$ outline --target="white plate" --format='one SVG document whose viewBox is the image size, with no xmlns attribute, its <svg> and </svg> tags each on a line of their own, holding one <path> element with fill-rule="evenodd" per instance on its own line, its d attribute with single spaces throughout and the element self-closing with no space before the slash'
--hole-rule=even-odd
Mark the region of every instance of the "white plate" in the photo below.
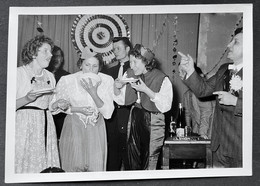
<svg viewBox="0 0 260 186">
<path fill-rule="evenodd" d="M 41 89 L 32 91 L 32 93 L 44 94 L 49 93 L 55 92 L 53 91 L 56 89 L 53 88 L 48 88 L 44 89 Z"/>
<path fill-rule="evenodd" d="M 81 74 L 78 78 L 79 78 L 79 81 L 83 79 L 85 79 L 88 84 L 89 82 L 89 78 L 90 78 L 94 86 L 97 82 L 101 81 L 101 79 L 99 75 L 92 73 L 88 72 L 90 73 L 85 73 Z"/>
<path fill-rule="evenodd" d="M 122 82 L 129 83 L 137 82 L 139 80 L 137 79 L 121 79 Z"/>
</svg>

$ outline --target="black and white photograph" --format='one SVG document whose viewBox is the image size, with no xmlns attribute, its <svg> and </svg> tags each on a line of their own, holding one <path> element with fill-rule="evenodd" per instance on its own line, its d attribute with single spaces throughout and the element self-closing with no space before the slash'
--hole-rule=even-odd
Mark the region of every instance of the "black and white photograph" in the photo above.
<svg viewBox="0 0 260 186">
<path fill-rule="evenodd" d="M 252 176 L 253 80 L 253 4 L 199 4 L 193 5 L 108 6 L 27 7 L 9 7 L 6 116 L 5 183 L 68 182 L 122 180 L 177 179 L 190 178 Z"/>
</svg>

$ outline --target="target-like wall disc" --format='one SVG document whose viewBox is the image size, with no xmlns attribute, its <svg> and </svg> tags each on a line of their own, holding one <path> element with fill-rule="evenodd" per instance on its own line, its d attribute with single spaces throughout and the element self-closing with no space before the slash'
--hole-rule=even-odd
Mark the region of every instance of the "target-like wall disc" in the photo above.
<svg viewBox="0 0 260 186">
<path fill-rule="evenodd" d="M 110 14 L 108 15 L 78 15 L 74 21 L 71 31 L 71 36 L 72 42 L 77 52 L 81 54 L 83 50 L 87 47 L 91 51 L 102 54 L 105 63 L 110 63 L 114 56 L 112 49 L 112 41 L 114 37 L 130 37 L 129 27 L 124 19 L 121 15 L 116 15 Z"/>
</svg>

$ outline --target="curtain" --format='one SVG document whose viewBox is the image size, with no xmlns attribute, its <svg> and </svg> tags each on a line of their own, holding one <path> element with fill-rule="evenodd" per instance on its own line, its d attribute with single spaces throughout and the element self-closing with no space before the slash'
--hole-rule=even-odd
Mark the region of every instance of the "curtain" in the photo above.
<svg viewBox="0 0 260 186">
<path fill-rule="evenodd" d="M 122 15 L 129 27 L 130 33 L 130 39 L 134 46 L 137 43 L 143 44 L 144 46 L 154 50 L 155 55 L 159 62 L 162 70 L 171 80 L 174 86 L 174 104 L 176 108 L 182 97 L 183 92 L 187 89 L 178 76 L 178 72 L 177 65 L 180 60 L 179 55 L 176 61 L 176 65 L 172 65 L 173 59 L 173 31 L 174 27 L 173 25 L 174 17 L 177 17 L 178 24 L 177 25 L 177 31 L 178 45 L 176 46 L 177 50 L 187 54 L 187 53 L 196 58 L 199 21 L 199 14 L 124 14 Z M 20 15 L 18 25 L 18 61 L 17 65 L 20 66 L 22 65 L 20 54 L 22 48 L 27 41 L 39 33 L 37 30 L 37 22 L 40 22 L 46 36 L 50 37 L 54 42 L 58 46 L 64 51 L 65 59 L 64 69 L 72 73 L 76 72 L 79 70 L 76 64 L 79 57 L 72 43 L 70 34 L 73 22 L 78 15 Z M 155 40 L 158 44 L 154 47 Z M 172 73 L 174 69 L 176 73 Z"/>
<path fill-rule="evenodd" d="M 64 69 L 72 73 L 78 70 L 76 63 L 78 59 L 78 56 L 71 41 L 70 36 L 71 29 L 75 16 L 71 15 L 27 15 L 23 16 L 19 16 L 19 25 L 18 30 L 19 28 L 18 37 L 19 38 L 18 45 L 18 66 L 22 65 L 21 56 L 20 56 L 22 48 L 26 42 L 38 34 L 37 27 L 37 21 L 39 21 L 44 31 L 44 35 L 48 36 L 53 40 L 55 45 L 59 46 L 63 51 L 65 56 L 65 60 Z"/>
</svg>

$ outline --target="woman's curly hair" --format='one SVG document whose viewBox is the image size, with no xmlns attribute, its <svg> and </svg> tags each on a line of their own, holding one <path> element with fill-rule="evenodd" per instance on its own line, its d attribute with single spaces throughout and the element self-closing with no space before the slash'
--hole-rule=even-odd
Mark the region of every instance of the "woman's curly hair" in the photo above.
<svg viewBox="0 0 260 186">
<path fill-rule="evenodd" d="M 154 54 L 149 48 L 146 48 L 140 44 L 136 44 L 133 49 L 130 50 L 129 55 L 133 55 L 136 58 L 141 59 L 143 63 L 144 63 L 147 70 L 150 71 L 155 68 L 158 68 L 158 61 L 155 59 Z"/>
<path fill-rule="evenodd" d="M 45 43 L 49 44 L 53 50 L 54 45 L 53 41 L 49 38 L 43 35 L 37 35 L 32 39 L 27 42 L 24 46 L 21 53 L 22 57 L 23 64 L 30 64 L 28 63 L 32 62 L 33 58 L 38 55 L 38 51 L 41 46 Z"/>
<path fill-rule="evenodd" d="M 103 58 L 102 59 L 102 54 L 98 53 L 93 56 L 94 57 L 99 61 L 99 73 L 101 71 L 104 65 Z M 79 68 L 80 68 L 82 64 L 85 59 L 79 58 L 77 62 L 78 69 Z"/>
</svg>

